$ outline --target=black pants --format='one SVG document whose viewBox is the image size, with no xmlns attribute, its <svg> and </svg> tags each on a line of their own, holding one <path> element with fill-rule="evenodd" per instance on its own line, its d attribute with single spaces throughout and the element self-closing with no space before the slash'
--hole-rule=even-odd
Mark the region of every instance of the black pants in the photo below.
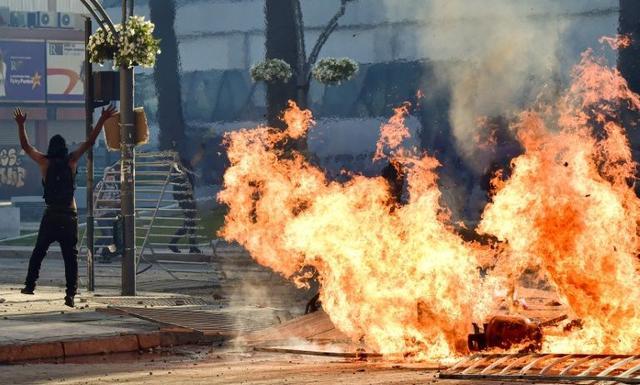
<svg viewBox="0 0 640 385">
<path fill-rule="evenodd" d="M 47 208 L 42 218 L 35 247 L 29 262 L 28 272 L 25 283 L 25 288 L 34 289 L 39 276 L 41 265 L 50 245 L 54 242 L 59 242 L 64 261 L 65 268 L 66 288 L 66 294 L 70 296 L 74 296 L 77 290 L 78 272 L 78 263 L 77 259 L 78 253 L 77 247 L 78 235 L 78 220 L 77 213 L 69 209 L 65 209 L 59 210 Z"/>
<path fill-rule="evenodd" d="M 196 245 L 196 220 L 197 214 L 195 210 L 196 208 L 195 204 L 191 203 L 187 203 L 179 206 L 186 211 L 184 211 L 184 215 L 185 219 L 181 228 L 177 230 L 174 237 L 169 243 L 174 245 L 177 244 L 182 237 L 188 234 L 189 243 L 193 249 Z"/>
</svg>

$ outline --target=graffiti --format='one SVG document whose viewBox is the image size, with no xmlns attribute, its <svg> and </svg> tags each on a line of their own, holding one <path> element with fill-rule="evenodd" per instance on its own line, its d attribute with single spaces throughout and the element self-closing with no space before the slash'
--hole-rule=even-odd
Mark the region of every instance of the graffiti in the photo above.
<svg viewBox="0 0 640 385">
<path fill-rule="evenodd" d="M 4 149 L 0 149 L 0 187 L 8 186 L 18 188 L 25 186 L 25 180 L 27 175 L 27 171 L 22 165 L 20 157 L 25 152 L 17 150 L 13 148 Z"/>
</svg>

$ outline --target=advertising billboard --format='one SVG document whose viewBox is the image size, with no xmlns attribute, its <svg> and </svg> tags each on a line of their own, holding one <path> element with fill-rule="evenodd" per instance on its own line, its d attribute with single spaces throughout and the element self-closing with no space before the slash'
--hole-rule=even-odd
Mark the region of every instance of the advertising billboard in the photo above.
<svg viewBox="0 0 640 385">
<path fill-rule="evenodd" d="M 85 53 L 84 42 L 68 41 L 47 41 L 47 99 L 51 102 L 84 102 L 84 89 L 83 78 Z"/>
<path fill-rule="evenodd" d="M 33 41 L 0 40 L 0 102 L 45 102 L 45 43 Z"/>
</svg>

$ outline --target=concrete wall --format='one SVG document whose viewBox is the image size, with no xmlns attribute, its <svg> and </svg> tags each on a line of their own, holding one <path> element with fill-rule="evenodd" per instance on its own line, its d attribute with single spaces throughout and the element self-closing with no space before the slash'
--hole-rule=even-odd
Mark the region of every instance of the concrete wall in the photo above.
<svg viewBox="0 0 640 385">
<path fill-rule="evenodd" d="M 444 40 L 439 39 L 444 28 L 450 29 L 456 26 L 473 26 L 474 20 L 500 18 L 488 9 L 483 14 L 482 9 L 471 18 L 442 20 L 430 18 L 428 10 L 432 5 L 432 0 L 357 0 L 350 4 L 339 26 L 323 49 L 321 56 L 349 56 L 361 63 L 375 63 L 399 60 L 417 60 L 421 59 L 442 60 L 459 59 L 459 53 Z M 178 0 L 176 27 L 180 42 L 180 52 L 183 71 L 247 68 L 264 58 L 264 0 Z M 556 23 L 565 27 L 565 42 L 570 53 L 597 44 L 596 37 L 615 34 L 618 23 L 618 0 L 538 0 L 528 2 L 518 17 L 539 19 L 542 23 Z M 306 37 L 307 50 L 310 51 L 320 32 L 338 8 L 339 0 L 302 0 Z M 136 13 L 148 16 L 149 12 L 146 2 L 137 0 Z M 107 9 L 115 20 L 120 20 L 120 10 L 116 7 Z M 479 38 L 470 34 L 469 39 Z M 521 2 L 525 0 L 503 0 Z"/>
<path fill-rule="evenodd" d="M 20 236 L 20 210 L 18 207 L 8 206 L 0 206 L 0 239 L 14 237 Z"/>
<path fill-rule="evenodd" d="M 52 11 L 78 13 L 85 13 L 85 9 L 80 0 L 56 0 L 52 2 L 48 0 L 0 0 L 0 7 L 8 7 L 14 11 L 24 11 L 28 12 L 39 11 Z"/>
<path fill-rule="evenodd" d="M 473 31 L 478 22 L 504 21 L 505 16 L 495 13 L 496 6 L 483 8 L 480 2 L 468 0 L 474 11 L 466 16 L 435 17 L 431 10 L 438 0 L 356 0 L 349 5 L 337 29 L 322 50 L 321 56 L 350 56 L 362 64 L 361 73 L 353 80 L 338 87 L 327 87 L 313 83 L 310 95 L 313 109 L 319 118 L 338 117 L 351 119 L 335 131 L 332 124 L 318 125 L 319 135 L 336 138 L 332 143 L 334 151 L 339 152 L 345 143 L 361 143 L 363 131 L 368 133 L 365 142 L 370 142 L 379 127 L 378 118 L 389 114 L 393 106 L 410 99 L 418 89 L 428 92 L 443 85 L 438 83 L 438 76 L 427 75 L 431 70 L 422 69 L 423 73 L 413 76 L 407 72 L 417 72 L 417 67 L 439 66 L 452 67 L 461 62 L 474 61 L 474 52 L 466 48 L 484 37 Z M 243 107 L 232 101 L 248 99 L 251 85 L 246 69 L 264 58 L 264 0 L 177 0 L 176 31 L 179 39 L 185 116 L 191 127 L 207 128 L 225 126 L 222 121 L 258 120 L 264 112 L 264 89 L 258 84 L 247 109 L 255 114 L 242 114 Z M 557 54 L 562 73 L 566 75 L 585 49 L 599 46 L 598 37 L 617 34 L 618 22 L 618 0 L 485 0 L 494 3 L 501 1 L 525 5 L 512 17 L 539 24 L 546 29 L 558 29 L 560 42 Z M 311 49 L 322 29 L 338 8 L 339 0 L 302 0 L 307 51 Z M 156 105 L 152 79 L 139 76 L 138 91 L 145 90 L 138 99 L 152 115 Z M 104 1 L 115 21 L 121 19 L 117 0 Z M 449 33 L 459 33 L 467 43 L 463 47 L 450 44 Z M 432 96 L 434 102 L 425 106 L 431 110 L 448 108 L 438 95 Z M 136 0 L 136 13 L 148 16 L 149 10 L 146 0 Z M 616 54 L 610 50 L 598 50 L 609 57 L 611 65 L 615 65 Z M 404 66 L 397 63 L 410 63 L 402 68 L 376 68 L 382 67 Z M 442 120 L 433 124 L 442 128 Z M 150 70 L 137 70 L 148 75 Z M 359 116 L 368 119 L 352 119 Z"/>
</svg>

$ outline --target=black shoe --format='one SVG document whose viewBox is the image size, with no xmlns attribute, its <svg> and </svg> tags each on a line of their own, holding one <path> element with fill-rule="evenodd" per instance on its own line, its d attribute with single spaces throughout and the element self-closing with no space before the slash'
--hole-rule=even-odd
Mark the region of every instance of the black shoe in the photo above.
<svg viewBox="0 0 640 385">
<path fill-rule="evenodd" d="M 192 247 L 189 249 L 189 253 L 194 254 L 202 254 L 202 252 L 199 248 L 195 247 Z"/>
<path fill-rule="evenodd" d="M 34 290 L 35 289 L 26 287 L 20 290 L 22 291 L 19 291 L 23 294 L 30 295 L 34 295 Z"/>
<path fill-rule="evenodd" d="M 73 308 L 75 304 L 74 301 L 74 297 L 72 296 L 66 296 L 64 297 L 65 303 L 65 305 L 69 307 Z"/>
<path fill-rule="evenodd" d="M 172 252 L 176 253 L 180 253 L 180 251 L 176 246 L 170 245 L 169 248 Z"/>
</svg>

